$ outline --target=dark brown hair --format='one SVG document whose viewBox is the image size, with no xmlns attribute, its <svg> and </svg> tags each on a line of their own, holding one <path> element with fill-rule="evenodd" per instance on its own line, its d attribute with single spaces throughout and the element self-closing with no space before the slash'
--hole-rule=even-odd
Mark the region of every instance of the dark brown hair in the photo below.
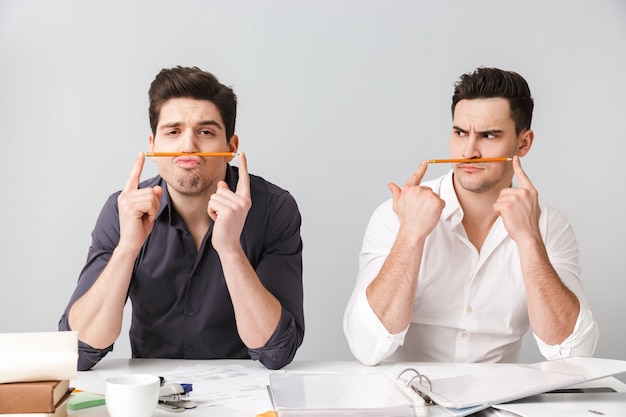
<svg viewBox="0 0 626 417">
<path fill-rule="evenodd" d="M 479 67 L 474 72 L 462 75 L 456 83 L 453 96 L 451 109 L 453 117 L 457 102 L 466 99 L 491 98 L 498 97 L 506 99 L 509 103 L 511 112 L 511 116 L 515 124 L 517 134 L 526 129 L 530 129 L 534 104 L 528 84 L 523 77 L 514 72 L 506 71 L 496 68 L 491 68 Z"/>
<path fill-rule="evenodd" d="M 184 67 L 178 66 L 170 69 L 162 69 L 151 84 L 149 91 L 149 117 L 152 133 L 156 136 L 156 130 L 159 120 L 161 108 L 166 101 L 173 98 L 188 98 L 211 101 L 218 109 L 224 123 L 227 143 L 234 134 L 235 130 L 237 99 L 232 89 L 220 83 L 214 75 L 195 67 Z"/>
</svg>

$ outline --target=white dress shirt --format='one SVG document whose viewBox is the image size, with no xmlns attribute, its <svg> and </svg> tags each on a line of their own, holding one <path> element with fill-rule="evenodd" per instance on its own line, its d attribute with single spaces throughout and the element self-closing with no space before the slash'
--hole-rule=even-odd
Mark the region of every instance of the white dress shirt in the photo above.
<svg viewBox="0 0 626 417">
<path fill-rule="evenodd" d="M 433 189 L 446 203 L 438 224 L 426 240 L 415 297 L 415 304 L 411 325 L 398 335 L 389 333 L 371 308 L 365 294 L 366 288 L 378 274 L 390 251 L 399 229 L 399 220 L 393 209 L 391 199 L 380 205 L 372 215 L 366 231 L 359 260 L 359 272 L 356 285 L 345 312 L 343 321 L 344 333 L 354 356 L 365 365 L 374 365 L 387 358 L 394 361 L 455 362 L 518 362 L 522 338 L 529 328 L 529 320 L 526 297 L 517 245 L 508 235 L 501 218 L 498 217 L 479 252 L 468 239 L 462 223 L 463 213 L 454 190 L 451 171 L 447 175 L 421 184 Z M 540 230 L 552 265 L 565 285 L 577 296 L 580 304 L 580 311 L 573 333 L 560 345 L 547 345 L 534 335 L 543 356 L 549 359 L 573 356 L 591 356 L 597 343 L 598 330 L 584 294 L 578 261 L 578 247 L 572 227 L 566 217 L 558 211 L 541 203 Z"/>
</svg>

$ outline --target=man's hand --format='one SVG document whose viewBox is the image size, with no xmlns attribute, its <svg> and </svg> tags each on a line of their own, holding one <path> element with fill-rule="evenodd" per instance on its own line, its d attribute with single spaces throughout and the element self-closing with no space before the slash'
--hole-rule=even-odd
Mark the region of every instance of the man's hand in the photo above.
<svg viewBox="0 0 626 417">
<path fill-rule="evenodd" d="M 519 243 L 525 239 L 541 239 L 539 227 L 539 219 L 541 212 L 538 201 L 538 193 L 523 170 L 518 156 L 513 156 L 513 163 L 514 173 L 518 182 L 518 188 L 511 187 L 503 189 L 493 207 L 496 213 L 502 218 L 505 227 L 512 239 Z"/>
<path fill-rule="evenodd" d="M 417 169 L 402 188 L 393 183 L 388 185 L 393 195 L 393 209 L 399 218 L 401 231 L 404 230 L 415 237 L 426 238 L 432 231 L 436 225 L 445 206 L 445 202 L 435 193 L 428 187 L 424 187 L 420 185 L 427 169 L 428 164 L 426 161 L 422 161 Z"/>
<path fill-rule="evenodd" d="M 153 229 L 155 218 L 160 206 L 160 198 L 163 192 L 162 187 L 158 186 L 151 188 L 145 188 L 139 189 L 140 179 L 145 159 L 145 155 L 140 153 L 122 191 L 118 197 L 119 216 L 120 226 L 120 241 L 118 245 L 133 250 L 139 250 Z"/>
<path fill-rule="evenodd" d="M 207 210 L 209 215 L 214 222 L 212 237 L 212 243 L 218 254 L 222 250 L 226 249 L 241 248 L 240 238 L 245 222 L 248 213 L 252 204 L 250 193 L 250 180 L 248 172 L 246 156 L 243 152 L 239 157 L 239 177 L 235 193 L 232 192 L 224 181 L 219 181 L 216 193 L 211 196 Z"/>
</svg>

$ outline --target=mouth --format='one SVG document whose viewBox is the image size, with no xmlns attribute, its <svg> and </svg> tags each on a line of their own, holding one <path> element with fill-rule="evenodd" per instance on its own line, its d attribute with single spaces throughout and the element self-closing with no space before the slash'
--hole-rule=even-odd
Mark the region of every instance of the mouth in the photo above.
<svg viewBox="0 0 626 417">
<path fill-rule="evenodd" d="M 462 163 L 457 166 L 457 168 L 466 172 L 476 172 L 481 171 L 485 168 L 477 164 L 473 163 Z"/>
<path fill-rule="evenodd" d="M 188 169 L 189 168 L 193 168 L 198 166 L 201 164 L 202 158 L 195 156 L 181 156 L 176 158 L 175 157 L 174 162 L 177 167 Z"/>
</svg>

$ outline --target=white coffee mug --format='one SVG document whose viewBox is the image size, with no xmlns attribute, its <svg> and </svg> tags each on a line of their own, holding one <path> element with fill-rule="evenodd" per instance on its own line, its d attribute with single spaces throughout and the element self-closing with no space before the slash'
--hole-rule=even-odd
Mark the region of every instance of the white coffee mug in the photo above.
<svg viewBox="0 0 626 417">
<path fill-rule="evenodd" d="M 160 385 L 160 380 L 158 376 L 146 374 L 130 374 L 121 376 L 111 377 L 105 380 L 105 403 L 110 417 L 153 417 L 155 413 L 158 401 Z"/>
</svg>

